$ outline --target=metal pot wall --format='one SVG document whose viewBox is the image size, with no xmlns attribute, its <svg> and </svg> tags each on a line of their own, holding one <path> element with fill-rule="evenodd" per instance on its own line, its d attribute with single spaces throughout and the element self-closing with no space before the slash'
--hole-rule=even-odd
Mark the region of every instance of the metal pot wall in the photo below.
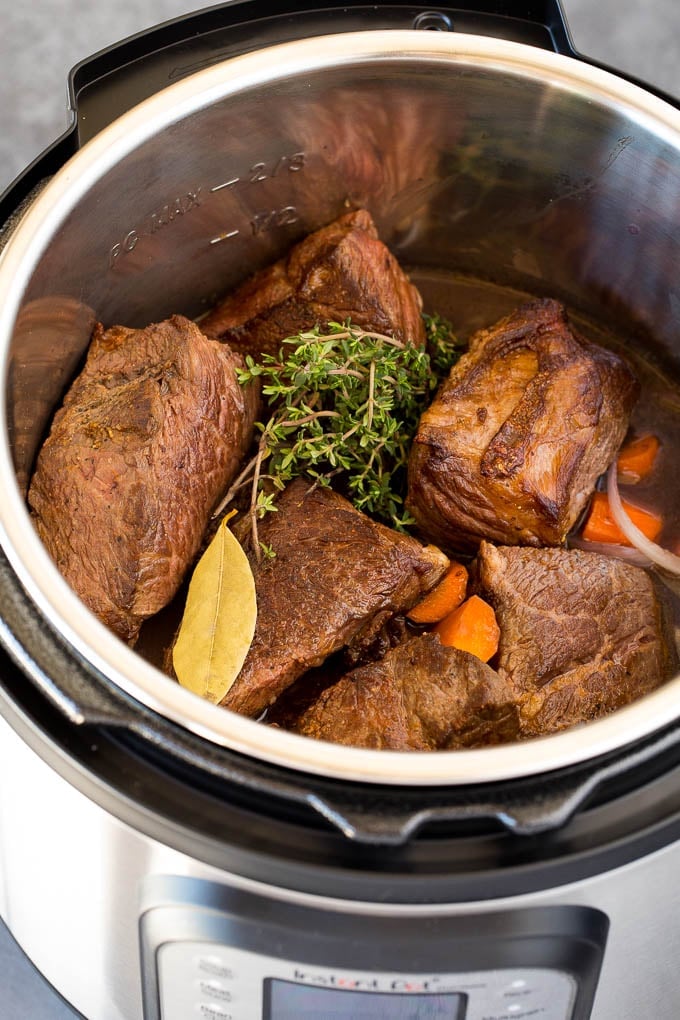
<svg viewBox="0 0 680 1020">
<path fill-rule="evenodd" d="M 680 677 L 631 707 L 580 729 L 530 743 L 474 752 L 407 755 L 337 748 L 266 728 L 203 702 L 176 685 L 109 633 L 66 586 L 33 531 L 24 502 L 24 484 L 45 425 L 86 346 L 94 319 L 138 326 L 178 311 L 197 316 L 222 292 L 348 207 L 368 206 L 389 246 L 445 303 L 450 279 L 491 282 L 518 294 L 552 295 L 564 300 L 576 316 L 614 329 L 672 369 L 680 359 L 676 331 L 678 236 L 667 228 L 680 210 L 680 115 L 674 106 L 617 76 L 554 52 L 486 36 L 410 29 L 322 35 L 257 50 L 196 71 L 129 110 L 94 135 L 37 193 L 11 232 L 0 263 L 1 447 L 0 456 L 0 535 L 6 564 L 4 642 L 29 671 L 43 655 L 42 686 L 62 709 L 106 714 L 120 697 L 211 742 L 256 760 L 335 779 L 416 786 L 486 783 L 554 771 L 620 752 L 675 724 L 678 715 Z M 79 666 L 54 670 L 59 655 Z"/>
</svg>

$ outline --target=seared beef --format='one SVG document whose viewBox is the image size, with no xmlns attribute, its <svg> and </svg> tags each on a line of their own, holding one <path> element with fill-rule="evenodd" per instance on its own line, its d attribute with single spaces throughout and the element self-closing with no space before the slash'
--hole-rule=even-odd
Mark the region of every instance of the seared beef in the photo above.
<svg viewBox="0 0 680 1020">
<path fill-rule="evenodd" d="M 341 744 L 389 750 L 434 750 L 481 746 L 516 739 L 519 732 L 514 688 L 491 668 L 471 654 L 441 645 L 438 637 L 429 634 L 410 638 L 393 649 L 379 662 L 357 668 L 321 694 L 317 702 L 303 713 L 296 728 L 303 735 Z"/>
<path fill-rule="evenodd" d="M 376 661 L 384 657 L 387 652 L 409 636 L 411 632 L 405 616 L 399 615 L 395 616 L 390 614 L 386 620 L 379 615 L 375 618 L 374 624 L 357 635 L 342 652 L 345 670 Z"/>
<path fill-rule="evenodd" d="M 678 658 L 665 620 L 664 607 L 649 573 L 637 567 L 599 554 L 577 550 L 499 547 L 482 542 L 476 564 L 477 592 L 494 607 L 501 632 L 499 651 L 494 663 L 502 679 L 514 686 L 521 709 L 521 733 L 530 737 L 553 732 L 603 715 L 650 692 L 672 675 Z"/>
<path fill-rule="evenodd" d="M 133 642 L 144 620 L 169 603 L 197 552 L 214 505 L 231 480 L 250 441 L 257 402 L 256 390 L 239 386 L 234 370 L 242 361 L 226 346 L 206 338 L 196 325 L 178 315 L 142 330 L 96 327 L 83 370 L 66 395 L 38 459 L 28 496 L 37 531 L 66 580 L 96 615 L 122 638 Z"/>
<path fill-rule="evenodd" d="M 501 631 L 500 650 L 489 666 L 468 653 L 442 646 L 434 634 L 406 637 L 380 660 L 353 670 L 304 703 L 300 695 L 301 712 L 296 719 L 289 709 L 284 723 L 303 735 L 347 745 L 398 750 L 434 750 L 484 746 L 549 734 L 609 713 L 654 689 L 671 676 L 678 662 L 662 604 L 649 573 L 618 560 L 576 550 L 500 547 L 483 542 L 473 571 L 475 590 L 494 606 Z"/>
<path fill-rule="evenodd" d="M 409 467 L 409 507 L 425 536 L 448 549 L 474 549 L 483 537 L 504 544 L 559 545 L 577 519 L 599 475 L 605 470 L 626 432 L 639 387 L 626 363 L 615 354 L 581 339 L 570 330 L 563 306 L 551 299 L 527 303 L 489 329 L 478 332 L 471 340 L 469 352 L 455 365 L 430 408 L 423 415 L 413 444 Z"/>
<path fill-rule="evenodd" d="M 343 322 L 349 317 L 356 326 L 396 336 L 399 339 L 416 343 L 424 342 L 420 296 L 383 243 L 379 240 L 375 226 L 368 212 L 361 210 L 346 215 L 304 239 L 281 260 L 257 273 L 218 305 L 200 324 L 206 334 L 227 342 L 235 349 L 257 357 L 264 352 L 276 355 L 283 339 L 329 321 Z"/>
<path fill-rule="evenodd" d="M 350 642 L 360 633 L 371 631 L 376 620 L 409 608 L 441 578 L 449 561 L 434 547 L 423 547 L 412 538 L 374 522 L 329 488 L 310 488 L 310 482 L 299 479 L 288 486 L 277 500 L 277 512 L 269 513 L 259 525 L 259 539 L 274 549 L 275 557 L 253 562 L 259 613 L 254 638 L 240 675 L 222 701 L 223 706 L 255 717 L 273 702 L 295 679 Z"/>
</svg>

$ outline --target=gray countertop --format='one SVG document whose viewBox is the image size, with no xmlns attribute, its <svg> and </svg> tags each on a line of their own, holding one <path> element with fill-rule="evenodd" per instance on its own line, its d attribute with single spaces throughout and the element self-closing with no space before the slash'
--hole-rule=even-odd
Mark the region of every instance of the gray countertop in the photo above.
<svg viewBox="0 0 680 1020">
<path fill-rule="evenodd" d="M 70 67 L 91 54 L 149 26 L 204 8 L 206 3 L 193 4 L 183 0 L 153 0 L 141 5 L 138 0 L 119 0 L 114 4 L 86 4 L 79 0 L 36 0 L 9 6 L 8 0 L 0 0 L 3 5 L 1 47 L 3 73 L 0 77 L 0 191 L 66 128 L 68 124 L 66 82 Z M 680 3 L 676 0 L 562 0 L 577 50 L 680 97 Z M 30 1016 L 32 1020 L 70 1020 L 78 1015 L 45 983 L 13 940 L 5 926 L 0 921 L 0 1020 L 14 1020 Z M 40 924 L 40 903 L 35 904 L 36 924 Z"/>
</svg>

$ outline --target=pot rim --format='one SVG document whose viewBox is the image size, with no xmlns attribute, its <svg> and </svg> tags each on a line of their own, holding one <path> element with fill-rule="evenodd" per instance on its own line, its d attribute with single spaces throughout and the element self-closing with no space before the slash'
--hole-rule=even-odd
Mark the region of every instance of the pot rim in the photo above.
<svg viewBox="0 0 680 1020">
<path fill-rule="evenodd" d="M 457 785 L 517 779 L 570 766 L 619 750 L 675 721 L 680 710 L 680 675 L 652 693 L 600 720 L 553 735 L 515 744 L 474 750 L 408 753 L 347 747 L 318 741 L 271 728 L 208 703 L 179 686 L 114 636 L 85 606 L 65 582 L 35 532 L 15 476 L 7 429 L 6 392 L 0 388 L 1 443 L 0 458 L 0 542 L 14 571 L 36 605 L 78 654 L 136 701 L 213 743 L 280 766 L 338 779 L 404 785 Z M 96 135 L 56 173 L 24 214 L 0 257 L 0 372 L 7 379 L 10 340 L 19 305 L 34 268 L 56 230 L 98 178 L 154 134 L 206 106 L 252 88 L 300 74 L 349 64 L 426 62 L 448 67 L 471 64 L 540 80 L 560 89 L 575 91 L 592 101 L 624 108 L 627 118 L 643 123 L 675 148 L 680 148 L 680 111 L 638 86 L 574 59 L 527 45 L 473 35 L 389 30 L 331 35 L 289 42 L 230 59 L 195 73 L 141 103 Z"/>
</svg>

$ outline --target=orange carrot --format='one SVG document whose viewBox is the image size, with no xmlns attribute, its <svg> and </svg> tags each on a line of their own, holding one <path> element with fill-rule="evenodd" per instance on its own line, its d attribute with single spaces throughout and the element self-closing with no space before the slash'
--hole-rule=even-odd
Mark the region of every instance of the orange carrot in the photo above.
<svg viewBox="0 0 680 1020">
<path fill-rule="evenodd" d="M 407 613 L 408 618 L 417 623 L 435 623 L 441 620 L 461 604 L 465 600 L 468 578 L 468 570 L 461 564 L 453 561 L 442 579 L 433 590 L 429 593 Z"/>
<path fill-rule="evenodd" d="M 582 537 L 589 541 L 603 543 L 611 543 L 629 546 L 632 544 L 626 537 L 615 522 L 612 515 L 607 495 L 602 492 L 596 492 L 593 497 L 589 513 L 582 532 Z M 658 514 L 648 511 L 622 500 L 623 508 L 632 521 L 651 541 L 655 541 L 664 525 L 662 519 Z"/>
<path fill-rule="evenodd" d="M 433 632 L 438 634 L 442 644 L 472 653 L 484 662 L 488 662 L 498 650 L 500 632 L 493 608 L 486 602 L 474 594 L 436 625 Z"/>
<path fill-rule="evenodd" d="M 647 476 L 653 468 L 660 445 L 658 438 L 651 434 L 629 442 L 622 447 L 617 458 L 617 474 L 623 483 L 634 484 Z"/>
</svg>

